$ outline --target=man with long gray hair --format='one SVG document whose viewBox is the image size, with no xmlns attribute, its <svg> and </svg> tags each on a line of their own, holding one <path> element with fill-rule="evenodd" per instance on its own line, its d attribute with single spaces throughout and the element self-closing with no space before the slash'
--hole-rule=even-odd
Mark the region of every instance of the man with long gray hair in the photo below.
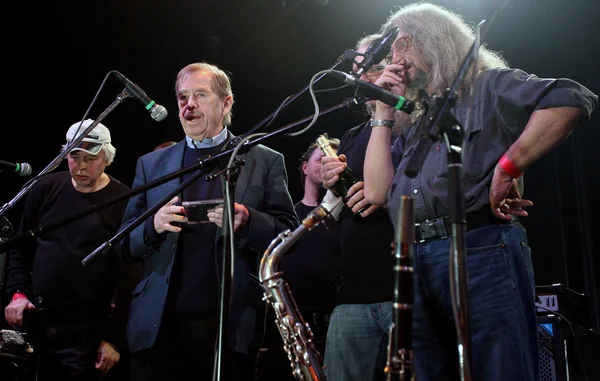
<svg viewBox="0 0 600 381">
<path fill-rule="evenodd" d="M 539 380 L 539 369 L 534 276 L 526 232 L 518 219 L 528 216 L 524 208 L 533 204 L 522 197 L 522 188 L 518 182 L 525 170 L 565 139 L 582 119 L 588 119 L 598 98 L 585 87 L 569 79 L 543 79 L 511 67 L 497 54 L 482 46 L 476 72 L 468 74 L 459 91 L 457 103 L 450 112 L 465 129 L 469 109 L 468 90 L 472 84 L 474 109 L 462 152 L 464 193 L 466 212 L 466 263 L 473 380 Z M 446 144 L 432 144 L 415 178 L 405 176 L 405 170 L 430 116 L 431 112 L 403 126 L 404 134 L 389 148 L 391 129 L 379 126 L 372 130 L 365 162 L 365 196 L 372 204 L 386 204 L 391 218 L 397 215 L 401 196 L 406 195 L 414 199 L 417 244 L 413 255 L 414 295 L 412 330 L 412 347 L 416 378 L 420 380 L 458 380 L 459 357 L 450 290 L 449 263 L 452 223 L 448 217 L 452 206 L 449 188 Z M 392 49 L 392 61 L 375 84 L 400 95 L 416 96 L 426 104 L 431 96 L 440 95 L 452 83 L 474 40 L 474 33 L 461 17 L 441 7 L 425 3 L 404 6 L 390 16 L 382 28 L 399 27 L 399 32 Z M 377 101 L 374 120 L 394 120 L 395 109 Z M 392 155 L 403 155 L 398 165 L 392 163 Z"/>
</svg>

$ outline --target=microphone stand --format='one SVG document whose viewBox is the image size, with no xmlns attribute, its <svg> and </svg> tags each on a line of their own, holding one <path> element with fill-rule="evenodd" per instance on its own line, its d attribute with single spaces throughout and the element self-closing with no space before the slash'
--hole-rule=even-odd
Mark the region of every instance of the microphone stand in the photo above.
<svg viewBox="0 0 600 381">
<path fill-rule="evenodd" d="M 473 79 L 477 74 L 477 62 L 481 39 L 487 34 L 493 21 L 499 12 L 509 0 L 500 0 L 497 7 L 493 9 L 488 23 L 485 19 L 476 27 L 476 37 L 459 70 L 450 88 L 445 91 L 442 97 L 433 97 L 434 116 L 430 118 L 426 127 L 426 131 L 417 144 L 413 154 L 408 161 L 405 173 L 408 177 L 415 177 L 419 171 L 434 141 L 438 140 L 445 144 L 448 154 L 448 174 L 449 216 L 452 226 L 450 257 L 450 278 L 452 305 L 457 335 L 460 378 L 464 381 L 470 381 L 472 377 L 471 341 L 469 325 L 468 292 L 466 268 L 466 216 L 464 199 L 462 161 L 462 146 L 464 139 L 464 130 L 454 116 L 450 114 L 451 108 L 455 106 L 459 92 L 459 88 L 463 82 L 472 63 L 476 62 L 473 71 Z M 484 26 L 483 32 L 479 29 Z M 469 116 L 466 123 L 470 122 Z"/>
<path fill-rule="evenodd" d="M 42 176 L 54 170 L 77 144 L 91 131 L 111 112 L 128 97 L 131 95 L 125 90 L 123 90 L 106 110 L 80 134 L 72 140 L 64 150 L 45 168 L 33 179 L 25 186 L 21 189 L 15 197 L 0 208 L 0 216 L 4 215 L 9 210 L 37 183 Z"/>
<path fill-rule="evenodd" d="M 224 192 L 223 231 L 224 240 L 222 273 L 220 299 L 219 333 L 217 339 L 217 346 L 214 365 L 213 380 L 227 380 L 229 377 L 229 370 L 231 365 L 228 357 L 223 355 L 227 349 L 228 337 L 228 326 L 230 306 L 235 267 L 233 266 L 235 255 L 234 216 L 234 199 L 235 189 L 241 168 L 245 164 L 243 160 L 235 159 L 234 163 L 224 170 L 216 174 L 207 176 L 207 180 L 211 180 L 222 174 L 226 175 L 222 179 Z"/>
<path fill-rule="evenodd" d="M 14 198 L 5 204 L 0 209 L 0 218 L 8 211 L 39 181 L 41 177 L 52 171 L 58 167 L 62 161 L 69 153 L 75 147 L 110 113 L 126 99 L 135 95 L 126 87 L 122 91 L 110 105 L 81 133 L 72 140 L 59 155 L 38 174 L 21 189 Z"/>
</svg>

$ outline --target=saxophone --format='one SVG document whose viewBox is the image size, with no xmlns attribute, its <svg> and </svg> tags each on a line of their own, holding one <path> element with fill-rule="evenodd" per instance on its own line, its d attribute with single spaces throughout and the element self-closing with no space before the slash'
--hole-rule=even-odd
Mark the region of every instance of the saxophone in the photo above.
<svg viewBox="0 0 600 381">
<path fill-rule="evenodd" d="M 298 308 L 288 285 L 278 267 L 281 257 L 307 232 L 311 230 L 326 219 L 332 217 L 330 212 L 336 205 L 331 208 L 326 207 L 324 201 L 310 213 L 294 231 L 287 230 L 279 234 L 270 244 L 261 259 L 259 277 L 264 289 L 264 299 L 275 311 L 275 322 L 284 343 L 284 347 L 293 370 L 294 377 L 299 381 L 325 381 L 325 376 L 322 367 L 322 357 L 314 345 L 312 332 L 308 323 L 305 322 Z M 336 201 L 341 203 L 341 198 Z"/>
</svg>

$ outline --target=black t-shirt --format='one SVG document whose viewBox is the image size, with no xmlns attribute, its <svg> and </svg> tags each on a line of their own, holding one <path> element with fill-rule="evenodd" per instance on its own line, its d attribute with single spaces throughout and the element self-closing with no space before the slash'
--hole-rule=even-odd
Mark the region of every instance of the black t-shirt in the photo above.
<svg viewBox="0 0 600 381">
<path fill-rule="evenodd" d="M 294 298 L 300 310 L 304 314 L 312 312 L 328 313 L 333 310 L 337 291 L 341 281 L 342 271 L 342 260 L 340 250 L 339 232 L 338 227 L 333 223 L 322 223 L 307 233 L 285 254 L 281 260 L 279 269 L 283 272 L 284 278 L 290 287 Z M 298 217 L 302 220 L 310 214 L 316 207 L 304 205 L 301 201 L 294 205 Z"/>
<path fill-rule="evenodd" d="M 349 208 L 345 208 L 340 217 L 341 227 L 341 243 L 344 271 L 343 279 L 335 305 L 344 304 L 366 304 L 393 301 L 393 273 L 394 259 L 391 246 L 394 236 L 394 229 L 386 211 L 383 207 L 364 219 L 359 215 L 354 216 Z M 349 130 L 342 137 L 337 154 L 346 154 L 348 165 L 356 175 L 363 179 L 363 169 L 366 150 L 372 129 L 364 123 Z"/>
</svg>

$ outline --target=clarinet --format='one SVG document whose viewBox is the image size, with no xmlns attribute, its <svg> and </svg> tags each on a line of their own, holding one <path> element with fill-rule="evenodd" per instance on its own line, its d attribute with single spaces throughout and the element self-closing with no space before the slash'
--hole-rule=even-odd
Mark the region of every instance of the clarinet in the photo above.
<svg viewBox="0 0 600 381">
<path fill-rule="evenodd" d="M 393 322 L 390 328 L 388 348 L 388 356 L 385 371 L 388 381 L 414 381 L 412 355 L 411 337 L 413 300 L 413 271 L 412 260 L 415 241 L 414 226 L 415 228 L 414 216 L 413 199 L 407 196 L 402 196 L 399 209 L 397 226 L 392 247 L 396 262 L 394 269 L 395 278 L 393 312 Z"/>
</svg>

